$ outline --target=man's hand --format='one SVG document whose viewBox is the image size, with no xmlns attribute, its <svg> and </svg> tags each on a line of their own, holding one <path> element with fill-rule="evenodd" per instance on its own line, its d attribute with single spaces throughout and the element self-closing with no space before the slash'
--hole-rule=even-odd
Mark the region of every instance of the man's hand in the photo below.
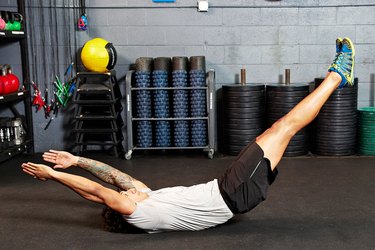
<svg viewBox="0 0 375 250">
<path fill-rule="evenodd" d="M 23 171 L 28 174 L 34 177 L 34 178 L 38 178 L 40 180 L 45 181 L 51 178 L 51 175 L 54 170 L 48 166 L 41 164 L 37 164 L 30 162 L 26 163 L 23 163 L 22 166 Z"/>
<path fill-rule="evenodd" d="M 50 162 L 56 164 L 54 167 L 55 169 L 60 168 L 65 169 L 73 165 L 76 165 L 78 160 L 78 157 L 71 154 L 67 152 L 63 151 L 49 150 L 50 151 L 44 153 L 43 156 L 42 156 L 45 161 Z"/>
</svg>

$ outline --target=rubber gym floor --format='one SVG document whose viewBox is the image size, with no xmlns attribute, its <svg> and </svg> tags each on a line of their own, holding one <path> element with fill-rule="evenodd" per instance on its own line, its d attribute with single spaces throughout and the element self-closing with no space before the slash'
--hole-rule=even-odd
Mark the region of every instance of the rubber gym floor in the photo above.
<svg viewBox="0 0 375 250">
<path fill-rule="evenodd" d="M 375 158 L 359 156 L 341 157 L 319 157 L 312 155 L 298 157 L 284 158 L 279 165 L 279 174 L 275 182 L 270 188 L 267 200 L 247 214 L 238 215 L 224 225 L 198 232 L 173 232 L 157 234 L 120 234 L 103 231 L 101 217 L 102 205 L 88 202 L 67 188 L 52 181 L 40 182 L 21 172 L 20 163 L 27 161 L 41 162 L 41 154 L 19 156 L 0 164 L 0 249 L 186 249 L 375 249 Z M 143 181 L 153 189 L 178 185 L 191 185 L 208 181 L 219 176 L 235 157 L 220 155 L 208 160 L 207 155 L 195 152 L 190 154 L 144 154 L 134 155 L 129 161 L 103 155 L 94 158 L 112 165 Z M 70 168 L 68 172 L 82 175 L 94 180 L 93 176 L 80 169 Z"/>
</svg>

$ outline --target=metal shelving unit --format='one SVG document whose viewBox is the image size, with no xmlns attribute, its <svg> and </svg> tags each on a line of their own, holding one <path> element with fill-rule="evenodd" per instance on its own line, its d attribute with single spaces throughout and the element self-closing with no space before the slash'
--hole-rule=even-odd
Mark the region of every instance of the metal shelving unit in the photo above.
<svg viewBox="0 0 375 250">
<path fill-rule="evenodd" d="M 9 109 L 15 118 L 22 118 L 22 125 L 26 135 L 22 143 L 4 148 L 0 150 L 0 162 L 2 162 L 26 151 L 30 153 L 34 151 L 33 130 L 32 112 L 31 108 L 30 89 L 30 81 L 29 77 L 30 73 L 28 68 L 27 37 L 24 30 L 19 31 L 0 31 L 0 46 L 12 43 L 19 43 L 21 55 L 22 71 L 22 77 L 24 85 L 23 89 L 17 92 L 0 96 L 0 105 Z M 24 0 L 17 0 L 17 7 L 18 11 L 26 20 Z M 16 106 L 19 102 L 23 102 L 24 112 L 20 113 Z"/>
<path fill-rule="evenodd" d="M 206 151 L 210 159 L 213 158 L 216 147 L 216 127 L 215 122 L 216 118 L 215 84 L 215 74 L 214 70 L 207 71 L 206 77 L 207 87 L 166 87 L 162 88 L 158 87 L 144 88 L 137 88 L 133 87 L 135 71 L 129 71 L 126 75 L 126 111 L 127 138 L 126 142 L 127 150 L 124 157 L 128 160 L 131 159 L 133 151 L 140 150 L 164 150 L 181 149 L 185 150 L 196 149 Z M 133 93 L 139 89 L 152 91 L 159 90 L 166 90 L 171 91 L 180 89 L 189 90 L 202 89 L 206 90 L 207 116 L 202 117 L 170 118 L 137 118 L 133 116 Z M 195 146 L 179 147 L 175 146 L 165 147 L 158 147 L 154 146 L 148 147 L 139 147 L 135 145 L 134 125 L 136 121 L 149 121 L 153 122 L 160 121 L 166 121 L 173 122 L 181 120 L 187 121 L 198 120 L 207 120 L 207 144 L 203 146 Z"/>
</svg>

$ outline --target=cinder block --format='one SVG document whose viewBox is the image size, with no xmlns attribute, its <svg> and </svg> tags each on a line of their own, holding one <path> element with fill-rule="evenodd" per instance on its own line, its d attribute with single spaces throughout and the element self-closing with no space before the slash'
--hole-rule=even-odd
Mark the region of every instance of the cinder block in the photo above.
<svg viewBox="0 0 375 250">
<path fill-rule="evenodd" d="M 318 74 L 317 70 L 318 66 L 317 64 L 293 64 L 287 65 L 289 64 L 285 64 L 280 66 L 280 71 L 279 73 L 282 77 L 283 83 L 285 83 L 285 69 L 290 69 L 290 78 L 291 84 L 301 83 L 303 84 L 307 84 L 311 82 L 316 78 Z M 326 74 L 326 70 L 324 70 L 324 75 Z"/>
<path fill-rule="evenodd" d="M 355 73 L 355 77 L 358 77 L 361 85 L 362 82 L 370 82 L 375 83 L 375 64 L 365 64 L 357 62 L 357 59 L 356 61 L 354 75 Z M 375 95 L 375 92 L 374 93 Z"/>
<path fill-rule="evenodd" d="M 375 25 L 357 25 L 356 28 L 356 43 L 364 43 L 368 44 L 369 43 L 373 43 L 375 40 Z"/>
<path fill-rule="evenodd" d="M 295 25 L 299 24 L 298 15 L 298 9 L 296 8 L 262 8 L 261 11 L 261 25 Z"/>
<path fill-rule="evenodd" d="M 375 7 L 373 6 L 362 6 L 360 7 L 346 7 L 338 8 L 337 15 L 337 23 L 340 24 L 375 24 Z"/>
<path fill-rule="evenodd" d="M 301 45 L 300 48 L 300 63 L 304 64 L 306 63 L 310 64 L 314 63 L 321 64 L 325 64 L 329 65 L 332 61 L 335 55 L 334 51 L 331 47 L 320 45 Z"/>
<path fill-rule="evenodd" d="M 256 26 L 252 27 L 242 27 L 241 38 L 241 44 L 261 44 L 259 45 L 266 44 L 278 44 L 279 42 L 279 32 L 277 27 L 273 26 Z"/>
<path fill-rule="evenodd" d="M 185 46 L 185 51 L 186 55 L 192 56 L 193 55 L 204 55 L 206 58 L 206 65 L 208 64 L 217 65 L 224 64 L 225 50 L 223 46 Z M 216 68 L 216 67 L 217 66 L 213 67 Z"/>
<path fill-rule="evenodd" d="M 200 12 L 193 10 L 190 8 L 173 9 L 173 12 L 170 8 L 164 9 L 156 9 L 150 8 L 152 9 L 147 9 L 146 13 L 146 17 L 147 25 L 165 25 L 170 26 L 172 25 L 177 26 L 181 25 L 186 26 L 188 25 L 193 26 L 198 26 L 205 25 L 203 26 L 214 25 L 221 25 L 222 23 L 221 9 L 212 9 L 208 12 Z"/>
<path fill-rule="evenodd" d="M 129 27 L 128 30 L 128 44 L 131 45 L 164 45 L 166 41 L 165 40 L 165 29 L 162 27 L 154 27 L 148 26 L 146 27 Z"/>
<path fill-rule="evenodd" d="M 142 9 L 112 9 L 108 14 L 108 24 L 118 26 L 116 25 L 126 26 L 141 25 L 145 25 L 146 23 L 146 10 Z"/>
<path fill-rule="evenodd" d="M 144 56 L 148 56 L 148 51 L 147 47 L 143 46 L 116 46 L 117 57 L 117 61 L 119 65 L 124 64 L 134 64 L 137 58 Z M 116 68 L 118 67 L 117 65 Z"/>
<path fill-rule="evenodd" d="M 247 73 L 247 82 L 250 83 L 258 83 L 262 84 L 277 83 L 278 81 L 279 69 L 279 65 L 275 64 L 259 64 L 257 65 L 245 65 L 245 66 Z"/>
<path fill-rule="evenodd" d="M 317 40 L 317 33 L 318 27 L 316 26 L 282 26 L 280 27 L 279 28 L 279 43 L 282 44 L 316 44 Z"/>
<path fill-rule="evenodd" d="M 87 9 L 87 13 L 88 17 L 89 27 L 96 26 L 107 26 L 108 24 L 108 9 Z M 93 18 L 94 17 L 96 18 Z"/>
<path fill-rule="evenodd" d="M 204 29 L 205 33 L 204 38 L 205 36 L 205 43 L 208 45 L 237 45 L 241 43 L 241 28 L 239 27 L 225 27 L 221 26 L 219 27 L 207 27 Z"/>
<path fill-rule="evenodd" d="M 149 47 L 148 48 L 148 56 L 153 57 L 165 57 L 182 56 L 186 56 L 185 47 L 186 46 L 151 46 Z"/>
<path fill-rule="evenodd" d="M 264 64 L 286 64 L 299 63 L 299 49 L 298 45 L 292 45 L 294 46 L 286 45 L 276 45 L 272 46 L 264 46 L 258 47 L 258 50 L 261 51 L 261 63 Z"/>
<path fill-rule="evenodd" d="M 349 37 L 351 38 L 353 42 L 355 42 L 356 36 L 356 29 L 354 25 L 328 25 L 330 26 L 324 25 L 326 26 L 318 26 L 317 37 L 317 44 L 322 44 L 322 45 L 326 44 L 330 46 L 332 47 L 330 48 L 335 48 L 335 41 L 337 37 L 342 37 L 340 38 Z"/>
<path fill-rule="evenodd" d="M 204 42 L 204 29 L 205 28 L 193 26 L 195 27 L 187 26 L 181 26 L 177 27 L 167 27 L 163 29 L 165 30 L 166 40 L 165 45 L 182 45 L 180 44 L 187 45 L 202 45 Z"/>
<path fill-rule="evenodd" d="M 336 8 L 301 8 L 300 7 L 298 17 L 299 15 L 299 24 L 302 25 L 335 25 L 336 23 Z"/>
<path fill-rule="evenodd" d="M 261 53 L 262 53 L 258 46 L 229 46 L 225 48 L 225 63 L 228 64 L 240 64 L 238 65 L 247 64 L 257 64 L 261 63 Z"/>
<path fill-rule="evenodd" d="M 368 64 L 375 64 L 375 45 L 373 44 L 365 45 L 359 44 L 355 46 L 356 54 L 356 61 L 357 63 Z"/>
<path fill-rule="evenodd" d="M 223 15 L 222 20 L 223 24 L 229 26 L 252 25 L 256 25 L 261 24 L 261 12 L 259 8 L 224 8 L 222 11 Z"/>
</svg>

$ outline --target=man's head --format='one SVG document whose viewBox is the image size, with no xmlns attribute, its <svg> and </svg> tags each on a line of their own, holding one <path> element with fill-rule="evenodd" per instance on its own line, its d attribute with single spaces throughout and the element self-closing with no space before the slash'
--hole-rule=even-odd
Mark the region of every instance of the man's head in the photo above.
<svg viewBox="0 0 375 250">
<path fill-rule="evenodd" d="M 141 233 L 145 233 L 145 231 L 134 226 L 125 221 L 121 214 L 115 211 L 108 207 L 105 207 L 102 212 L 102 216 L 104 220 L 104 229 L 111 232 L 120 233 L 131 233 L 136 234 Z"/>
</svg>

